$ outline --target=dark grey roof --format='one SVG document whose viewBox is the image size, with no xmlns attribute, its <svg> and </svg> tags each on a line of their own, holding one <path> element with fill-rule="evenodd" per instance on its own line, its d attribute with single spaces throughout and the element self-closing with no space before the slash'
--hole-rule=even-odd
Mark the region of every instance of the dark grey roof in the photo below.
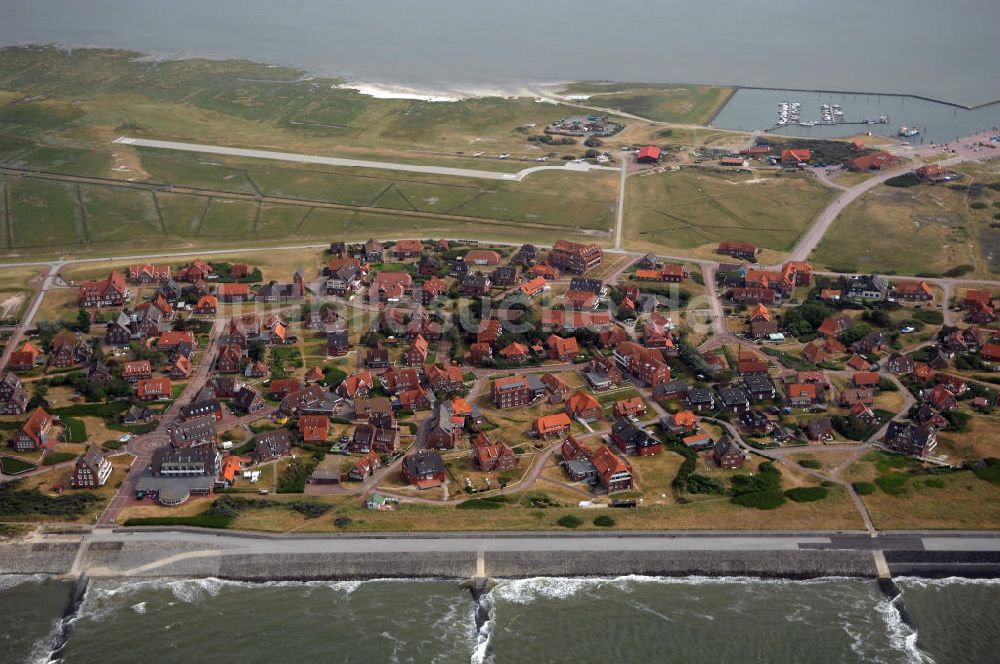
<svg viewBox="0 0 1000 664">
<path fill-rule="evenodd" d="M 748 400 L 748 396 L 742 388 L 738 387 L 723 387 L 718 390 L 721 399 L 724 404 L 728 406 L 739 405 L 745 405 Z"/>
<path fill-rule="evenodd" d="M 767 375 L 761 374 L 748 374 L 743 376 L 742 380 L 747 389 L 752 393 L 756 394 L 763 393 L 770 393 L 774 392 L 774 386 L 771 380 Z"/>
<path fill-rule="evenodd" d="M 171 439 L 175 445 L 186 445 L 197 444 L 202 441 L 209 439 L 214 439 L 216 432 L 216 424 L 214 416 L 210 415 L 206 415 L 176 424 L 171 433 Z"/>
<path fill-rule="evenodd" d="M 424 450 L 422 450 L 405 457 L 403 462 L 408 474 L 413 477 L 418 477 L 443 473 L 445 470 L 444 462 L 440 454 Z"/>
<path fill-rule="evenodd" d="M 571 279 L 569 290 L 582 291 L 588 291 L 598 295 L 601 293 L 604 285 L 602 280 L 582 277 L 575 277 Z"/>
<path fill-rule="evenodd" d="M 741 451 L 728 435 L 723 435 L 714 443 L 714 453 L 720 457 L 735 453 L 742 455 Z"/>
</svg>

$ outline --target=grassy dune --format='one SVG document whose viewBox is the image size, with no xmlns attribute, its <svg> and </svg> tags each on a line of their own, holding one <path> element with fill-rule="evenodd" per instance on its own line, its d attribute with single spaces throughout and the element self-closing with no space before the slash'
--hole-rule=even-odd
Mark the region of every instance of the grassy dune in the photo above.
<svg viewBox="0 0 1000 664">
<path fill-rule="evenodd" d="M 718 86 L 696 85 L 667 85 L 596 83 L 573 83 L 559 91 L 565 95 L 588 95 L 587 105 L 612 109 L 657 121 L 690 124 L 704 124 L 711 118 L 732 92 L 732 88 Z"/>
<path fill-rule="evenodd" d="M 872 270 L 908 275 L 925 274 L 941 274 L 959 265 L 973 265 L 975 275 L 989 277 L 1000 273 L 1000 226 L 994 216 L 998 211 L 1000 178 L 997 164 L 960 166 L 965 177 L 950 185 L 919 185 L 902 189 L 880 185 L 850 205 L 837 219 L 813 254 L 813 260 L 823 267 L 861 271 Z"/>
</svg>

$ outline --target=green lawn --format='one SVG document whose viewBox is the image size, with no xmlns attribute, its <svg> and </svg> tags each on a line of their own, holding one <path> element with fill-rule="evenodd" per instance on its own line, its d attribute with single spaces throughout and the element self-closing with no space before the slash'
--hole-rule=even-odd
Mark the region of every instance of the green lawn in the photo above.
<svg viewBox="0 0 1000 664">
<path fill-rule="evenodd" d="M 130 189 L 122 189 L 100 186 L 81 186 L 82 197 L 87 215 L 87 238 L 90 243 L 125 243 L 145 240 L 154 235 L 162 235 L 162 229 L 149 192 Z"/>
<path fill-rule="evenodd" d="M 691 169 L 630 178 L 627 183 L 625 236 L 631 248 L 646 249 L 666 248 L 689 249 L 714 246 L 721 240 L 753 242 L 764 248 L 780 251 L 789 250 L 808 223 L 831 201 L 832 192 L 808 176 L 789 175 L 720 173 Z"/>
<path fill-rule="evenodd" d="M 76 200 L 76 195 L 74 186 L 25 178 L 12 180 L 10 187 L 13 239 L 13 247 L 18 249 L 43 248 L 78 245 L 83 242 L 82 225 Z"/>
<path fill-rule="evenodd" d="M 7 456 L 0 456 L 0 469 L 2 469 L 4 473 L 11 475 L 24 473 L 35 469 L 37 467 L 34 464 L 28 463 L 16 458 Z"/>
</svg>

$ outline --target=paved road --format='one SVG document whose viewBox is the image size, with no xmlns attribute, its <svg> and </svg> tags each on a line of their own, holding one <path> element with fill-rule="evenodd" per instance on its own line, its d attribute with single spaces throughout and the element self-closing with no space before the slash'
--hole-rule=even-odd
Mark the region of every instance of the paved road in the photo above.
<svg viewBox="0 0 1000 664">
<path fill-rule="evenodd" d="M 623 220 L 627 170 L 627 163 L 623 155 L 621 167 L 618 202 L 616 212 L 616 222 L 614 250 L 621 250 L 622 246 Z"/>
<path fill-rule="evenodd" d="M 308 163 L 348 167 L 410 172 L 505 181 L 520 181 L 532 173 L 550 170 L 577 172 L 587 172 L 593 170 L 619 170 L 612 167 L 596 166 L 583 162 L 570 162 L 565 165 L 537 166 L 526 168 L 514 173 L 507 173 L 492 171 L 440 166 L 409 164 L 321 156 L 190 143 L 125 137 L 115 138 L 114 143 L 135 146 L 229 156 L 274 160 L 298 163 Z"/>
</svg>

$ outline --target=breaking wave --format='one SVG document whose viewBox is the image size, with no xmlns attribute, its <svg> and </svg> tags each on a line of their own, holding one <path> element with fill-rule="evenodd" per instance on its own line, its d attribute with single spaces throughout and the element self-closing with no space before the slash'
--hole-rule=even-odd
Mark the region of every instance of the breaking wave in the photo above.
<svg viewBox="0 0 1000 664">
<path fill-rule="evenodd" d="M 50 577 L 45 574 L 0 574 L 0 591 L 8 590 L 20 585 L 27 583 L 42 583 Z"/>
<path fill-rule="evenodd" d="M 494 589 L 480 596 L 475 611 L 474 620 L 476 624 L 475 643 L 470 659 L 470 664 L 486 664 L 492 661 L 490 646 L 494 631 L 496 619 L 496 610 L 493 595 Z"/>
<path fill-rule="evenodd" d="M 876 606 L 876 610 L 882 618 L 885 624 L 890 644 L 894 649 L 906 655 L 908 661 L 924 664 L 933 664 L 934 660 L 917 647 L 917 631 L 906 623 L 897 605 L 903 595 L 899 595 L 892 600 L 882 598 Z"/>
<path fill-rule="evenodd" d="M 651 584 L 680 586 L 715 585 L 803 585 L 822 584 L 855 579 L 833 576 L 799 580 L 776 578 L 762 578 L 742 576 L 721 576 L 717 577 L 699 576 L 675 577 L 660 577 L 637 575 L 626 575 L 617 577 L 537 577 L 522 579 L 498 580 L 494 591 L 497 599 L 518 604 L 529 604 L 539 599 L 566 599 L 581 593 L 608 587 L 627 592 L 634 586 L 640 584 Z"/>
<path fill-rule="evenodd" d="M 942 588 L 952 586 L 972 585 L 985 586 L 1000 586 L 1000 578 L 980 578 L 954 577 L 936 578 L 938 579 L 906 576 L 893 577 L 899 587 L 922 588 Z"/>
</svg>

